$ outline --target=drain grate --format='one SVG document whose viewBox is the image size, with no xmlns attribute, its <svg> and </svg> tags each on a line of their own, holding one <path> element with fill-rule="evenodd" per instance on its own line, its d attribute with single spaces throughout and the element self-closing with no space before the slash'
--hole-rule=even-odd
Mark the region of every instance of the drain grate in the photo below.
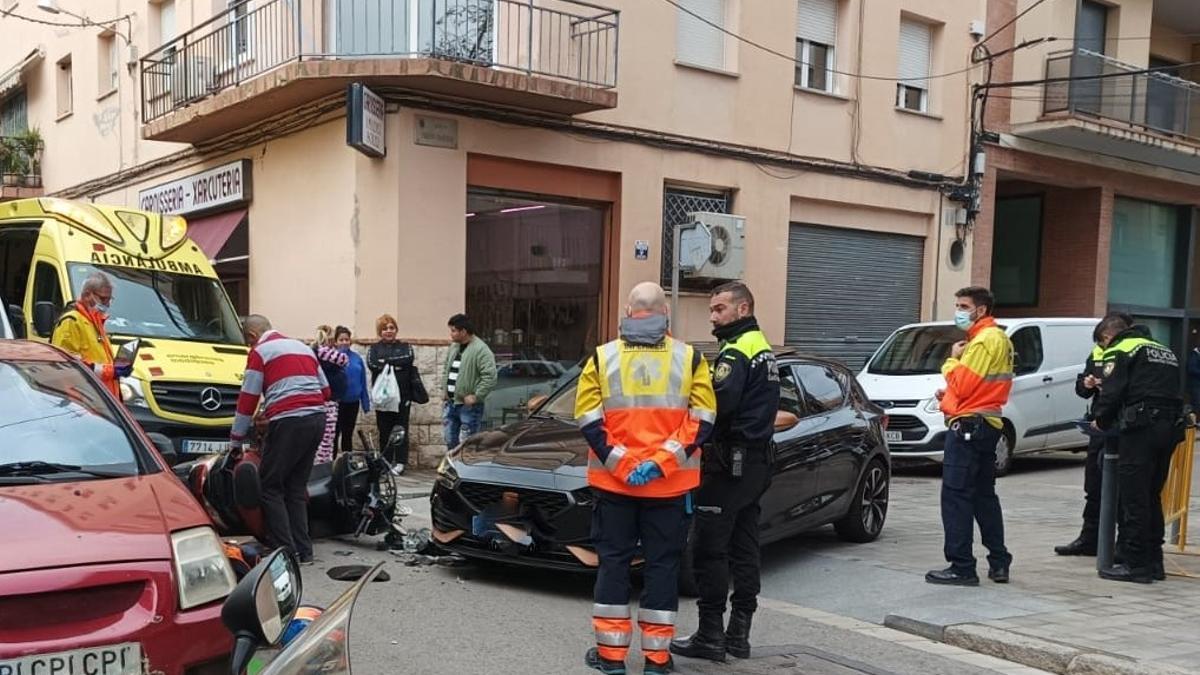
<svg viewBox="0 0 1200 675">
<path fill-rule="evenodd" d="M 688 659 L 676 659 L 676 672 L 682 675 L 882 675 L 893 675 L 893 673 L 822 650 L 804 645 L 784 645 L 780 646 L 755 648 L 751 659 L 745 660 L 730 659 L 726 665 Z"/>
</svg>

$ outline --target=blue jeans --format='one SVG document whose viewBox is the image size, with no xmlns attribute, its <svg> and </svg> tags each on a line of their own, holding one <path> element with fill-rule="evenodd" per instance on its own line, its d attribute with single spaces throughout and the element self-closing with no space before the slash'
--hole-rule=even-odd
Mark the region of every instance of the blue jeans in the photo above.
<svg viewBox="0 0 1200 675">
<path fill-rule="evenodd" d="M 946 560 L 957 573 L 968 576 L 976 576 L 976 560 L 973 554 L 974 524 L 978 523 L 982 542 L 988 550 L 989 569 L 1001 568 L 1010 564 L 1012 557 L 1005 546 L 1002 510 L 995 488 L 995 448 L 1001 432 L 980 418 L 962 420 L 961 424 L 971 426 L 971 440 L 966 440 L 963 433 L 950 430 L 946 436 L 943 463 L 943 481 L 941 493 L 941 512 L 945 535 L 944 552 Z"/>
<path fill-rule="evenodd" d="M 458 404 L 451 402 L 445 402 L 443 410 L 443 429 L 444 439 L 448 449 L 455 449 L 459 444 L 461 439 L 468 438 L 481 430 L 484 413 L 484 406 L 481 402 L 474 405 Z"/>
</svg>

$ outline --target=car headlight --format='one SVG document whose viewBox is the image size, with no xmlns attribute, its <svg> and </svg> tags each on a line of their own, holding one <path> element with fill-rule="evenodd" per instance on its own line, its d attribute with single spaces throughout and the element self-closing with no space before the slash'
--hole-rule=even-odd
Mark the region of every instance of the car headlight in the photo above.
<svg viewBox="0 0 1200 675">
<path fill-rule="evenodd" d="M 459 476 L 456 471 L 450 458 L 450 453 L 446 453 L 437 467 L 438 480 L 446 486 L 451 488 L 455 486 L 459 480 Z"/>
<path fill-rule="evenodd" d="M 198 527 L 171 534 L 174 563 L 181 609 L 188 609 L 224 598 L 232 592 L 236 584 L 235 574 L 224 552 L 223 546 L 212 527 Z"/>
<path fill-rule="evenodd" d="M 941 413 L 940 403 L 942 403 L 935 397 L 926 402 L 923 408 L 926 413 L 937 414 Z"/>
<path fill-rule="evenodd" d="M 148 408 L 149 406 L 145 396 L 141 381 L 133 376 L 121 378 L 120 385 L 120 391 L 122 400 L 127 406 L 136 407 Z"/>
</svg>

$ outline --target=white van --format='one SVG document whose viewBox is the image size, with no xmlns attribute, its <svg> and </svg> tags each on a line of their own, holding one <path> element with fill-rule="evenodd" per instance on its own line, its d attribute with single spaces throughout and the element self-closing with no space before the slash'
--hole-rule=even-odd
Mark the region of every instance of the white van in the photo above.
<svg viewBox="0 0 1200 675">
<path fill-rule="evenodd" d="M 1094 345 L 1092 334 L 1100 319 L 1076 318 L 997 319 L 1014 344 L 1015 375 L 1010 400 L 1003 410 L 1004 431 L 997 445 L 997 475 L 1006 474 L 1015 455 L 1086 446 L 1086 438 L 1073 423 L 1086 414 L 1089 402 L 1075 395 L 1075 381 Z M 946 385 L 940 370 L 954 343 L 967 336 L 951 322 L 931 322 L 904 326 L 894 332 L 871 357 L 857 378 L 870 399 L 885 410 L 888 418 L 886 435 L 894 464 L 941 462 L 947 428 L 934 393 Z"/>
</svg>

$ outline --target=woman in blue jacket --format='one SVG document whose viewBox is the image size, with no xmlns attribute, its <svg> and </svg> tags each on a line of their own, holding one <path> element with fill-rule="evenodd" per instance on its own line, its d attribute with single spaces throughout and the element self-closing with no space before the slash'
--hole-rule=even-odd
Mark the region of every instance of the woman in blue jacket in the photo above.
<svg viewBox="0 0 1200 675">
<path fill-rule="evenodd" d="M 366 413 L 370 411 L 370 389 L 367 383 L 365 363 L 361 357 L 351 349 L 351 330 L 344 326 L 337 326 L 335 330 L 335 344 L 349 359 L 345 369 L 346 386 L 338 402 L 335 454 L 341 451 L 350 451 L 353 447 L 353 434 L 360 411 Z"/>
</svg>

